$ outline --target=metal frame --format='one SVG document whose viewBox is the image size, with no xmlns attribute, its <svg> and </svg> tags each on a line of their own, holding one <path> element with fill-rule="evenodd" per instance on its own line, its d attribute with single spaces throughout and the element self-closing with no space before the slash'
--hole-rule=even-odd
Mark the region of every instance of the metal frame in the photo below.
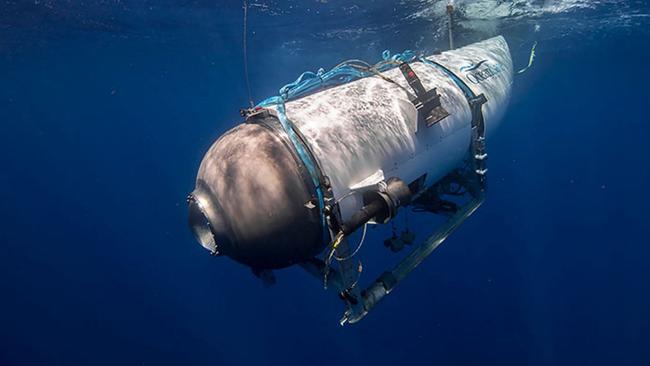
<svg viewBox="0 0 650 366">
<path fill-rule="evenodd" d="M 482 106 L 487 100 L 483 94 L 468 100 L 472 112 L 471 131 L 472 140 L 470 146 L 468 164 L 472 170 L 458 170 L 451 173 L 447 178 L 465 189 L 470 198 L 431 235 L 414 249 L 391 270 L 383 273 L 368 287 L 361 292 L 356 284 L 356 278 L 351 283 L 348 274 L 354 267 L 355 263 L 351 260 L 339 262 L 339 267 L 343 287 L 349 296 L 341 296 L 345 303 L 347 308 L 340 322 L 341 326 L 347 323 L 355 323 L 364 318 L 373 307 L 387 295 L 454 232 L 468 217 L 472 215 L 484 201 L 486 188 L 486 169 L 485 131 Z M 340 249 L 347 251 L 343 255 L 350 251 L 347 244 Z M 435 184 L 431 189 L 438 189 Z M 353 296 L 354 300 L 348 297 Z"/>
<path fill-rule="evenodd" d="M 360 273 L 358 264 L 354 258 L 339 261 L 336 269 L 330 267 L 330 263 L 315 258 L 301 265 L 305 270 L 320 279 L 325 279 L 325 288 L 333 288 L 344 302 L 346 309 L 340 321 L 341 325 L 356 323 L 365 317 L 368 313 L 372 309 L 437 248 L 470 216 L 476 211 L 484 201 L 486 189 L 486 165 L 485 130 L 482 106 L 488 101 L 483 94 L 477 96 L 467 88 L 469 92 L 467 98 L 472 113 L 471 128 L 471 138 L 466 168 L 457 169 L 428 189 L 437 193 L 440 199 L 446 194 L 440 185 L 452 182 L 463 188 L 470 199 L 461 206 L 433 233 L 429 237 L 416 247 L 391 270 L 383 273 L 369 286 L 362 290 L 357 286 Z M 332 212 L 327 213 L 328 226 L 331 238 L 336 238 L 340 214 L 336 206 Z M 347 239 L 343 238 L 336 248 L 336 252 L 339 256 L 347 258 L 351 252 Z"/>
</svg>

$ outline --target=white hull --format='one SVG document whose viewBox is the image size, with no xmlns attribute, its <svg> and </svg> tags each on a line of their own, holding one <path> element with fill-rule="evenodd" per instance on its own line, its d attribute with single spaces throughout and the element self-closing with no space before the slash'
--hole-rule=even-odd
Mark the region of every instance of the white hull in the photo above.
<svg viewBox="0 0 650 366">
<path fill-rule="evenodd" d="M 313 94 L 286 104 L 287 116 L 303 134 L 324 174 L 330 178 L 335 197 L 340 198 L 359 186 L 376 183 L 383 178 L 398 177 L 408 183 L 427 173 L 426 185 L 433 184 L 461 164 L 469 149 L 471 113 L 466 97 L 450 77 L 441 70 L 421 62 L 412 62 L 411 66 L 427 90 L 437 88 L 442 106 L 450 115 L 431 127 L 417 124 L 417 112 L 403 89 L 378 77 L 368 77 Z M 450 51 L 428 57 L 449 69 L 466 83 L 476 95 L 484 94 L 489 101 L 482 106 L 488 139 L 497 127 L 509 100 L 513 73 L 512 61 L 507 43 L 502 36 Z M 362 206 L 360 197 L 355 194 L 341 203 L 341 212 L 344 220 Z M 395 68 L 382 74 L 411 91 L 399 69 Z M 467 71 L 473 65 L 478 65 L 477 69 Z"/>
</svg>

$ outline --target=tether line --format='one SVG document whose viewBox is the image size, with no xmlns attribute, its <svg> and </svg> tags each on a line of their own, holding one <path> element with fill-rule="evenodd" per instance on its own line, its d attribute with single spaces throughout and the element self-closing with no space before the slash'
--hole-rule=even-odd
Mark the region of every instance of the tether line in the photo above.
<svg viewBox="0 0 650 366">
<path fill-rule="evenodd" d="M 254 102 L 253 102 L 251 90 L 249 78 L 248 64 L 247 43 L 247 33 L 248 11 L 248 0 L 243 0 L 243 8 L 244 12 L 243 23 L 243 47 L 244 69 L 245 79 L 247 90 L 250 107 L 254 107 Z"/>
</svg>

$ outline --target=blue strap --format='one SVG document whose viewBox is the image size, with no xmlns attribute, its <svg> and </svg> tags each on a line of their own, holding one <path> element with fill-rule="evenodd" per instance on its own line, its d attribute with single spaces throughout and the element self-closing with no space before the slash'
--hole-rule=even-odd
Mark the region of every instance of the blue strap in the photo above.
<svg viewBox="0 0 650 366">
<path fill-rule="evenodd" d="M 320 179 L 319 171 L 311 155 L 306 149 L 296 133 L 296 126 L 286 117 L 285 97 L 281 96 L 277 96 L 266 99 L 258 105 L 261 107 L 267 107 L 275 105 L 277 109 L 277 117 L 283 129 L 287 134 L 292 145 L 300 160 L 307 170 L 314 186 L 320 212 L 319 213 L 324 236 L 328 235 L 327 225 L 323 209 L 325 206 L 323 188 Z"/>
<path fill-rule="evenodd" d="M 287 133 L 301 161 L 307 169 L 314 185 L 319 206 L 321 222 L 324 237 L 328 232 L 326 222 L 323 210 L 325 206 L 324 199 L 323 189 L 315 163 L 312 159 L 310 154 L 306 151 L 303 145 L 300 141 L 296 133 L 294 124 L 287 118 L 284 100 L 282 102 L 277 104 L 278 118 L 283 128 Z"/>
<path fill-rule="evenodd" d="M 382 53 L 383 60 L 373 66 L 362 61 L 352 60 L 342 63 L 326 73 L 323 69 L 319 69 L 316 73 L 308 71 L 301 74 L 295 81 L 284 86 L 279 91 L 279 95 L 268 98 L 259 103 L 258 107 L 276 106 L 278 120 L 287 134 L 300 160 L 307 169 L 314 185 L 319 205 L 321 222 L 324 237 L 329 233 L 323 209 L 325 205 L 323 189 L 318 168 L 310 153 L 304 147 L 296 133 L 296 127 L 286 116 L 285 103 L 329 86 L 344 84 L 354 80 L 374 75 L 373 71 L 380 72 L 393 68 L 402 62 L 408 62 L 415 59 L 415 54 L 409 50 L 393 55 L 387 50 Z"/>
<path fill-rule="evenodd" d="M 420 57 L 419 60 L 424 63 L 434 67 L 442 71 L 451 78 L 454 82 L 461 90 L 464 94 L 468 101 L 476 98 L 475 94 L 464 81 L 463 81 L 454 73 L 444 66 L 434 61 L 432 61 L 423 57 Z"/>
</svg>

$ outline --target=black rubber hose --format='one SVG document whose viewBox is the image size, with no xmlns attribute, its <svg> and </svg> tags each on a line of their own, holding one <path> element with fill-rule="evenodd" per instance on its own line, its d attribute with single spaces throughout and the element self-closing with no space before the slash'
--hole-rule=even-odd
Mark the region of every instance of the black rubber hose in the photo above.
<svg viewBox="0 0 650 366">
<path fill-rule="evenodd" d="M 358 211 L 347 221 L 341 225 L 341 230 L 346 236 L 358 229 L 374 217 L 379 216 L 385 217 L 388 216 L 388 207 L 384 200 L 379 197 L 373 201 L 364 206 Z"/>
</svg>

